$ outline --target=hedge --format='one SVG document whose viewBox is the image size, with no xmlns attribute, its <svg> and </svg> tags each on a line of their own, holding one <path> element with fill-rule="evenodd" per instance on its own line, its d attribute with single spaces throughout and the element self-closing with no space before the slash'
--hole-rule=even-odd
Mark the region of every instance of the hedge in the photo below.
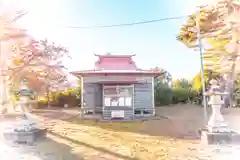
<svg viewBox="0 0 240 160">
<path fill-rule="evenodd" d="M 188 89 L 182 88 L 174 89 L 176 88 L 162 87 L 157 87 L 159 88 L 155 88 L 155 105 L 158 106 L 168 105 L 182 103 L 192 103 L 199 104 L 201 103 L 201 99 L 198 92 Z M 74 91 L 76 90 L 70 89 L 72 90 L 67 90 L 63 92 L 54 92 L 50 93 L 50 105 L 53 106 L 63 107 L 65 103 L 70 105 L 68 106 L 76 106 L 80 105 L 81 100 L 80 99 L 81 96 L 78 95 L 79 92 Z M 47 98 L 43 98 L 45 99 L 40 100 L 38 106 L 46 106 L 47 104 Z"/>
<path fill-rule="evenodd" d="M 155 90 L 155 105 L 158 106 L 174 104 L 183 103 L 193 103 L 200 104 L 200 98 L 198 92 L 189 89 L 181 88 L 176 89 L 174 88 L 170 88 L 164 87 Z"/>
</svg>

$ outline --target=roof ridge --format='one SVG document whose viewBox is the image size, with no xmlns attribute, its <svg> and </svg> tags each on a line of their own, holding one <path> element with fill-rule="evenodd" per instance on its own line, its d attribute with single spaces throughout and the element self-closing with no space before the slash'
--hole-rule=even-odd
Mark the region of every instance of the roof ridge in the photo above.
<svg viewBox="0 0 240 160">
<path fill-rule="evenodd" d="M 131 57 L 136 56 L 136 54 L 122 55 L 118 55 L 108 54 L 102 55 L 98 54 L 94 54 L 95 56 L 100 57 Z"/>
</svg>

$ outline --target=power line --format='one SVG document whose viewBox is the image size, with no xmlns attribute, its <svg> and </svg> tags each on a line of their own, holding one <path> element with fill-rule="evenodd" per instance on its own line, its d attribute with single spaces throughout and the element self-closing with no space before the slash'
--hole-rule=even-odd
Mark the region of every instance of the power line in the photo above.
<svg viewBox="0 0 240 160">
<path fill-rule="evenodd" d="M 91 26 L 66 26 L 66 28 L 79 29 L 88 29 L 103 28 L 121 27 L 128 26 L 139 25 L 151 23 L 161 22 L 163 21 L 172 20 L 184 18 L 189 17 L 187 16 L 180 16 L 176 17 L 170 17 L 158 19 L 152 20 L 144 21 L 129 23 L 119 24 L 107 25 Z"/>
</svg>

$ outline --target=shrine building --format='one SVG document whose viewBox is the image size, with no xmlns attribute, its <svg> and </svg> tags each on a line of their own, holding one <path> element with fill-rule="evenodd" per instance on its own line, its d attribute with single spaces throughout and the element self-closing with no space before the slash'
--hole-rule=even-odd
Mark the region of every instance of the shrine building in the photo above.
<svg viewBox="0 0 240 160">
<path fill-rule="evenodd" d="M 81 106 L 82 112 L 85 114 L 99 115 L 105 120 L 121 119 L 124 120 L 133 120 L 139 117 L 150 117 L 155 115 L 154 96 L 154 77 L 159 76 L 162 74 L 161 72 L 152 70 L 147 70 L 139 69 L 131 57 L 136 55 L 95 55 L 98 59 L 95 63 L 94 69 L 90 70 L 85 70 L 72 72 L 72 74 L 80 78 L 81 78 L 82 89 Z"/>
</svg>

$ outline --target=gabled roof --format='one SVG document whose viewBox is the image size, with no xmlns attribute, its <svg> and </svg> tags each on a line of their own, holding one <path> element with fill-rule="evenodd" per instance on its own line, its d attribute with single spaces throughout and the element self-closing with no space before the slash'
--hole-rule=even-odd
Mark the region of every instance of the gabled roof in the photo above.
<svg viewBox="0 0 240 160">
<path fill-rule="evenodd" d="M 95 63 L 94 69 L 90 70 L 86 70 L 71 72 L 72 74 L 76 76 L 79 75 L 84 75 L 103 74 L 101 75 L 109 74 L 113 75 L 120 74 L 141 74 L 154 76 L 158 76 L 162 74 L 162 72 L 161 71 L 151 70 L 143 70 L 138 68 L 132 57 L 136 55 L 94 55 L 98 57 L 98 59 Z"/>
<path fill-rule="evenodd" d="M 98 70 L 137 70 L 137 67 L 135 63 L 132 58 L 135 55 L 94 55 L 98 57 L 97 63 L 96 61 L 95 63 L 95 69 Z"/>
</svg>

